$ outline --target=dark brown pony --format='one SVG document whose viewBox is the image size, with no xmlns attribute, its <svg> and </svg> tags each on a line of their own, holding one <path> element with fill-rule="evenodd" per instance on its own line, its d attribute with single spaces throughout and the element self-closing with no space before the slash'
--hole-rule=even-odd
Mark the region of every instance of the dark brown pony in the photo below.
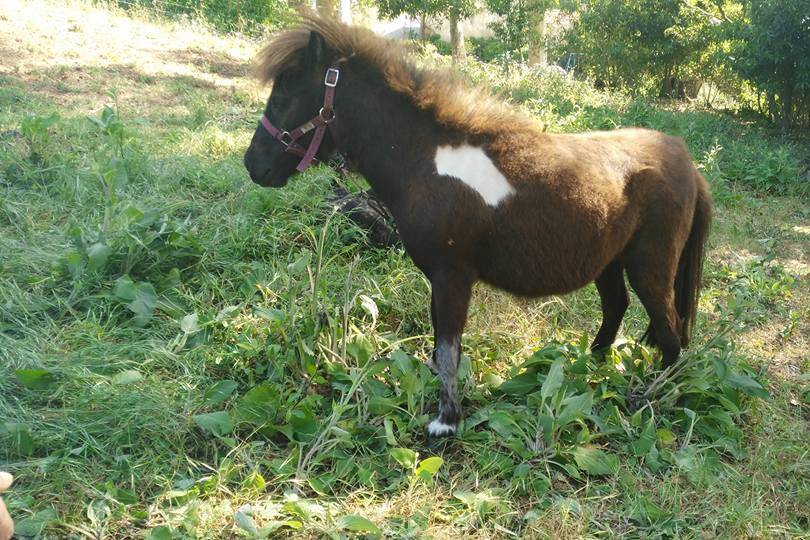
<svg viewBox="0 0 810 540">
<path fill-rule="evenodd" d="M 275 37 L 259 54 L 258 67 L 262 83 L 274 82 L 263 121 L 256 130 L 244 161 L 252 179 L 261 185 L 280 187 L 294 174 L 312 134 L 303 129 L 326 123 L 325 136 L 315 156 L 324 160 L 337 151 L 346 156 L 354 170 L 363 175 L 393 214 L 406 250 L 432 284 L 431 314 L 435 335 L 434 364 L 441 381 L 439 415 L 427 428 L 432 437 L 453 433 L 462 415 L 456 384 L 461 339 L 473 284 L 480 280 L 518 295 L 534 297 L 571 292 L 595 281 L 601 300 L 603 321 L 591 347 L 595 352 L 612 345 L 629 302 L 624 272 L 651 319 L 646 338 L 662 350 L 664 366 L 672 365 L 687 344 L 695 321 L 705 239 L 710 225 L 711 203 L 706 182 L 695 168 L 682 141 L 655 131 L 636 129 L 569 135 L 544 134 L 529 117 L 522 116 L 481 89 L 469 87 L 450 75 L 415 68 L 398 46 L 363 29 L 307 16 L 302 24 Z M 296 133 L 295 152 L 284 128 Z"/>
</svg>

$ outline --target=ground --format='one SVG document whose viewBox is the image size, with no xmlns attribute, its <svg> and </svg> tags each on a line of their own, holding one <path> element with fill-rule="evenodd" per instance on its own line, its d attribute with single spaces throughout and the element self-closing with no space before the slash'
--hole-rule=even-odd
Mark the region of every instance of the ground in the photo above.
<svg viewBox="0 0 810 540">
<path fill-rule="evenodd" d="M 320 167 L 276 191 L 252 186 L 240 163 L 266 94 L 248 79 L 248 62 L 260 44 L 243 38 L 219 36 L 189 21 L 167 23 L 73 2 L 7 0 L 0 5 L 0 465 L 19 479 L 7 499 L 21 535 L 54 537 L 156 538 L 377 536 L 439 538 L 576 537 L 809 538 L 810 516 L 810 354 L 810 214 L 805 139 L 786 140 L 748 117 L 604 93 L 556 74 L 502 74 L 499 68 L 471 63 L 462 67 L 471 79 L 491 86 L 558 132 L 642 124 L 682 136 L 711 184 L 716 206 L 696 340 L 689 370 L 663 380 L 648 405 L 630 398 L 659 376 L 649 351 L 635 343 L 647 319 L 635 300 L 613 354 L 596 360 L 581 346 L 599 325 L 598 298 L 592 286 L 566 297 L 526 301 L 478 286 L 465 335 L 462 376 L 467 420 L 458 438 L 429 447 L 423 433 L 436 403 L 436 381 L 419 362 L 430 355 L 429 286 L 402 251 L 368 248 L 362 232 L 324 203 L 333 174 Z M 445 63 L 426 51 L 422 62 Z"/>
</svg>

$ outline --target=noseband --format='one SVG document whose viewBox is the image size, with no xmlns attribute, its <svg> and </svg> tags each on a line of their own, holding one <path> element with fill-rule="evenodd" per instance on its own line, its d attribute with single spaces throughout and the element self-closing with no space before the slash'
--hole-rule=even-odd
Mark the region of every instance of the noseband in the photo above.
<svg viewBox="0 0 810 540">
<path fill-rule="evenodd" d="M 265 115 L 260 118 L 260 122 L 272 137 L 283 144 L 285 151 L 303 157 L 296 169 L 300 172 L 308 168 L 315 158 L 316 153 L 323 139 L 328 124 L 336 118 L 333 106 L 335 90 L 340 74 L 339 70 L 334 63 L 326 72 L 324 80 L 325 92 L 323 106 L 315 117 L 290 132 L 276 128 Z M 314 128 L 315 131 L 309 146 L 306 150 L 296 141 Z"/>
</svg>

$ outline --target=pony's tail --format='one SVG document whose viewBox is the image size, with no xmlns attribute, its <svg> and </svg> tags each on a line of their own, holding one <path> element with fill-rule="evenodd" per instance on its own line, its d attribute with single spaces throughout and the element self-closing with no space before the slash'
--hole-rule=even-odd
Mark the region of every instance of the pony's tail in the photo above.
<svg viewBox="0 0 810 540">
<path fill-rule="evenodd" d="M 677 312 L 682 321 L 681 332 L 681 347 L 688 347 L 695 324 L 699 294 L 702 282 L 702 278 L 705 244 L 709 231 L 712 215 L 712 204 L 706 181 L 700 174 L 696 172 L 698 192 L 695 210 L 690 233 L 680 258 L 675 280 L 675 301 Z"/>
</svg>

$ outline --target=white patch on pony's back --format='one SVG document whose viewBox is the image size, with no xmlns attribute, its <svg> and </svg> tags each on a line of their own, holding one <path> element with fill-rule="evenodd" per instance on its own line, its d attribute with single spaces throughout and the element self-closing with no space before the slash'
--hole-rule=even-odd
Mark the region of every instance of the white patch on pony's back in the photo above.
<svg viewBox="0 0 810 540">
<path fill-rule="evenodd" d="M 437 418 L 432 421 L 428 426 L 428 432 L 429 436 L 434 437 L 441 437 L 450 434 L 454 433 L 456 430 L 456 426 L 443 423 Z"/>
<path fill-rule="evenodd" d="M 515 190 L 482 149 L 465 144 L 459 147 L 443 146 L 437 147 L 435 159 L 436 170 L 439 174 L 456 178 L 477 192 L 489 206 L 496 207 L 506 198 L 514 194 Z"/>
</svg>

